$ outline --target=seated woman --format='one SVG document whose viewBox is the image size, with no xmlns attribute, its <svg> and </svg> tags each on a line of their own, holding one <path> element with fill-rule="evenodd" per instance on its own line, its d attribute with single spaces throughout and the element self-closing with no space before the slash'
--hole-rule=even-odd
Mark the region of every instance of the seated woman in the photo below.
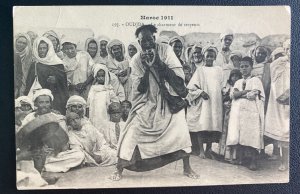
<svg viewBox="0 0 300 194">
<path fill-rule="evenodd" d="M 103 135 L 91 124 L 86 122 L 81 122 L 81 119 L 79 115 L 73 112 L 69 112 L 66 116 L 66 119 L 69 131 L 70 145 L 79 145 L 84 152 L 85 156 L 84 164 L 94 166 L 107 166 L 111 165 L 116 164 L 117 160 L 117 154 L 116 150 L 112 149 L 109 145 L 105 140 Z"/>
<path fill-rule="evenodd" d="M 67 80 L 67 76 L 64 70 L 64 66 L 62 62 L 55 53 L 52 42 L 48 38 L 44 37 L 40 37 L 35 40 L 33 46 L 33 54 L 35 58 L 35 62 L 31 64 L 28 75 L 26 83 L 26 87 L 25 94 L 28 94 L 34 82 L 35 78 L 37 78 L 40 85 L 44 88 L 51 90 L 52 94 L 54 97 L 53 103 L 52 105 L 53 109 L 58 110 L 61 114 L 65 114 L 65 108 L 67 100 L 69 96 L 68 91 Z"/>
<path fill-rule="evenodd" d="M 109 117 L 107 112 L 109 104 L 113 102 L 119 102 L 124 99 L 124 90 L 122 86 L 114 74 L 109 73 L 108 69 L 104 65 L 100 64 L 96 64 L 93 70 L 94 77 L 95 79 L 93 84 L 90 89 L 87 101 L 87 106 L 89 110 L 89 116 L 90 120 L 94 126 L 100 130 L 103 128 L 105 121 L 109 121 Z"/>
<path fill-rule="evenodd" d="M 262 83 L 258 77 L 251 76 L 251 72 L 253 67 L 253 60 L 249 57 L 244 57 L 241 61 L 240 70 L 242 74 L 243 78 L 237 81 L 234 85 L 231 95 L 233 99 L 232 104 L 230 115 L 226 145 L 232 147 L 239 146 L 239 149 L 243 149 L 243 154 L 249 153 L 248 156 L 250 156 L 250 165 L 247 167 L 251 170 L 257 170 L 257 150 L 260 150 L 264 148 L 263 142 L 264 124 L 264 104 L 265 96 L 263 87 Z"/>
<path fill-rule="evenodd" d="M 118 78 L 123 87 L 124 87 L 125 97 L 126 101 L 130 96 L 132 82 L 129 76 L 130 76 L 130 71 L 129 62 L 125 57 L 125 48 L 124 44 L 120 41 L 116 39 L 115 39 L 111 41 L 110 41 L 107 46 L 107 50 L 109 55 L 109 59 L 106 65 L 109 71 L 115 74 Z"/>
</svg>

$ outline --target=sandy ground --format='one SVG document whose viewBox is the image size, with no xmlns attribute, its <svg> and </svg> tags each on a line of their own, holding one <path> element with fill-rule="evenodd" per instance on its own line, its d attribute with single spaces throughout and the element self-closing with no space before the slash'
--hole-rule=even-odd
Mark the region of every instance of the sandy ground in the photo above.
<svg viewBox="0 0 300 194">
<path fill-rule="evenodd" d="M 194 171 L 200 175 L 200 179 L 191 179 L 184 176 L 183 175 L 182 161 L 178 161 L 152 171 L 144 172 L 132 172 L 125 169 L 123 173 L 123 179 L 116 182 L 109 179 L 110 175 L 115 169 L 113 166 L 109 167 L 88 167 L 80 169 L 72 170 L 66 173 L 62 174 L 60 178 L 55 185 L 51 185 L 44 188 L 90 188 L 113 188 L 136 187 L 148 187 L 171 186 L 190 186 L 213 185 L 225 185 L 258 183 L 256 184 L 269 183 L 283 183 L 289 181 L 289 171 L 282 172 L 278 171 L 279 161 L 261 160 L 259 162 L 259 171 L 252 171 L 245 167 L 208 159 L 201 159 L 196 156 L 191 156 L 191 163 Z"/>
</svg>

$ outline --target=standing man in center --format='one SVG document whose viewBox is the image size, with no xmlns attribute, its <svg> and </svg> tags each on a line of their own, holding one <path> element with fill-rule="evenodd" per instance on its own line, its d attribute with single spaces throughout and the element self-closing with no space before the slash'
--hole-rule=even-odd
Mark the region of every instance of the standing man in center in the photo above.
<svg viewBox="0 0 300 194">
<path fill-rule="evenodd" d="M 111 180 L 120 180 L 124 168 L 134 171 L 146 171 L 158 168 L 176 160 L 183 159 L 183 171 L 184 175 L 190 178 L 196 178 L 200 177 L 191 169 L 189 162 L 189 154 L 191 151 L 191 143 L 187 124 L 185 118 L 184 108 L 186 104 L 184 99 L 187 95 L 188 91 L 184 85 L 184 73 L 181 65 L 172 48 L 168 45 L 155 43 L 155 38 L 154 34 L 158 29 L 152 25 L 143 25 L 137 29 L 135 34 L 143 51 L 137 53 L 133 58 L 131 62 L 132 72 L 131 76 L 133 81 L 132 88 L 132 108 L 129 114 L 124 130 L 121 131 L 118 148 L 118 158 L 117 171 L 113 173 Z"/>
</svg>

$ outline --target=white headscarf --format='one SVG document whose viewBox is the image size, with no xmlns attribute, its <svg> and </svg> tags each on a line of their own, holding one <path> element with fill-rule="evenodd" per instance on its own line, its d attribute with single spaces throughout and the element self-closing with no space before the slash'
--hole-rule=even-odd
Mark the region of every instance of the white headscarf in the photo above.
<svg viewBox="0 0 300 194">
<path fill-rule="evenodd" d="M 95 64 L 93 68 L 93 74 L 95 79 L 99 70 L 103 70 L 105 73 L 105 80 L 104 84 L 106 87 L 109 83 L 110 79 L 109 71 L 107 67 L 103 64 Z"/>
<path fill-rule="evenodd" d="M 112 51 L 112 47 L 117 45 L 121 46 L 122 51 L 123 55 L 124 58 L 125 56 L 125 46 L 121 41 L 117 39 L 114 39 L 110 41 L 107 45 L 107 51 L 110 57 L 114 59 L 114 57 Z"/>
<path fill-rule="evenodd" d="M 32 100 L 27 96 L 20 96 L 19 98 L 15 99 L 15 108 L 20 108 L 21 106 L 22 101 L 24 103 L 26 103 L 30 105 L 32 109 L 34 109 L 34 105 Z"/>
<path fill-rule="evenodd" d="M 67 108 L 72 105 L 76 105 L 79 104 L 83 106 L 86 106 L 87 102 L 86 101 L 83 97 L 76 95 L 74 95 L 70 97 L 67 102 L 66 107 Z"/>
<path fill-rule="evenodd" d="M 36 61 L 43 64 L 48 65 L 54 65 L 61 64 L 63 63 L 59 57 L 57 55 L 54 50 L 52 42 L 47 38 L 45 37 L 40 37 L 36 39 L 33 44 L 33 54 L 35 58 Z M 39 57 L 38 52 L 38 47 L 41 41 L 43 41 L 47 43 L 48 47 L 48 51 L 46 55 L 46 57 L 42 58 Z"/>
<path fill-rule="evenodd" d="M 54 98 L 51 91 L 48 89 L 39 89 L 38 91 L 37 89 L 33 95 L 33 102 L 40 96 L 41 96 L 45 95 L 50 97 L 53 102 Z"/>
</svg>

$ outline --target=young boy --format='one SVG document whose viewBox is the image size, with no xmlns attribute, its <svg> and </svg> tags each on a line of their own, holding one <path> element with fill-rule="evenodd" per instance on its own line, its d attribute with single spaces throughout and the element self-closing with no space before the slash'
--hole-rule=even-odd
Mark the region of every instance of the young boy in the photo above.
<svg viewBox="0 0 300 194">
<path fill-rule="evenodd" d="M 109 147 L 103 136 L 91 123 L 87 122 L 81 122 L 81 119 L 79 115 L 73 112 L 69 112 L 66 116 L 66 120 L 69 130 L 70 146 L 79 146 L 83 150 L 85 154 L 85 158 L 84 163 L 87 165 L 106 166 L 115 164 L 117 161 L 117 154 L 115 150 Z"/>
<path fill-rule="evenodd" d="M 122 121 L 125 122 L 126 122 L 127 119 L 130 111 L 132 107 L 132 105 L 130 101 L 126 100 L 121 103 L 122 109 Z"/>
<path fill-rule="evenodd" d="M 116 102 L 112 102 L 109 106 L 108 109 L 108 113 L 110 116 L 110 121 L 107 122 L 105 126 L 105 129 L 103 130 L 104 136 L 107 142 L 112 148 L 117 149 L 118 142 L 119 138 L 120 132 L 124 127 L 125 122 L 121 122 L 122 114 L 122 109 L 121 104 Z"/>
<path fill-rule="evenodd" d="M 226 145 L 233 147 L 239 146 L 243 150 L 243 154 L 248 152 L 250 156 L 250 165 L 247 167 L 251 170 L 257 170 L 257 150 L 260 150 L 264 148 L 263 140 L 264 120 L 264 101 L 265 97 L 264 90 L 261 80 L 257 77 L 253 77 L 251 74 L 253 67 L 253 60 L 249 57 L 244 57 L 241 61 L 240 70 L 242 74 L 243 78 L 237 81 L 234 85 L 232 95 L 232 103 L 229 121 L 227 138 Z"/>
</svg>

